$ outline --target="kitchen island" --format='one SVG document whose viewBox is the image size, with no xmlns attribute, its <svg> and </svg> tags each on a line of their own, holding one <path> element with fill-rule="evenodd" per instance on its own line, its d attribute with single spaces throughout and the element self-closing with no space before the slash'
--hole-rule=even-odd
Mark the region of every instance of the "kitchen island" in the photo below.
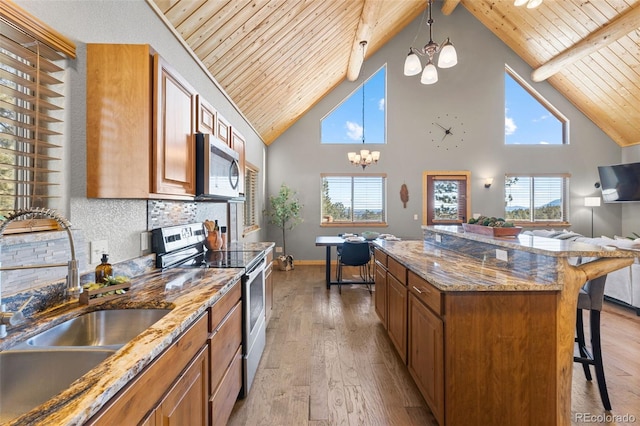
<svg viewBox="0 0 640 426">
<path fill-rule="evenodd" d="M 498 238 L 466 233 L 459 227 L 423 227 L 423 241 L 376 242 L 376 310 L 397 350 L 440 424 L 453 425 L 520 424 L 571 425 L 571 385 L 577 298 L 580 287 L 587 281 L 630 264 L 640 253 L 523 235 L 517 237 Z"/>
<path fill-rule="evenodd" d="M 241 318 L 239 310 L 240 290 L 239 281 L 244 272 L 242 268 L 172 268 L 168 269 L 153 269 L 131 279 L 131 289 L 123 296 L 106 302 L 87 306 L 79 305 L 77 301 L 66 303 L 28 318 L 25 324 L 11 329 L 8 337 L 0 342 L 0 350 L 10 350 L 14 345 L 67 320 L 91 311 L 106 309 L 170 309 L 170 312 L 81 377 L 65 390 L 39 406 L 3 424 L 13 425 L 32 424 L 76 425 L 83 424 L 116 424 L 109 421 L 114 415 L 119 424 L 134 424 L 162 417 L 166 406 L 175 402 L 165 397 L 181 390 L 172 385 L 172 374 L 193 381 L 186 383 L 193 391 L 204 419 L 212 418 L 209 407 L 217 407 L 214 394 L 209 395 L 212 378 L 226 371 L 218 364 L 216 369 L 210 368 L 210 354 L 222 349 L 225 356 L 228 347 L 216 344 L 222 337 L 231 336 L 226 340 L 237 345 L 241 336 Z M 239 351 L 234 347 L 230 353 L 233 358 L 227 371 L 233 373 L 217 379 L 237 383 L 237 375 L 242 373 L 238 363 Z M 273 243 L 250 243 L 240 247 L 245 250 L 267 250 L 273 248 Z M 233 405 L 237 396 L 230 394 L 224 403 Z M 153 399 L 155 394 L 159 395 L 160 405 Z M 189 367 L 182 370 L 182 360 Z M 194 419 L 198 417 L 197 413 L 191 413 Z M 224 329 L 226 323 L 234 325 Z M 109 412 L 111 406 L 119 408 Z M 157 369 L 149 376 L 155 365 Z M 69 364 L 75 360 L 70 356 Z M 145 384 L 151 378 L 155 379 Z"/>
</svg>

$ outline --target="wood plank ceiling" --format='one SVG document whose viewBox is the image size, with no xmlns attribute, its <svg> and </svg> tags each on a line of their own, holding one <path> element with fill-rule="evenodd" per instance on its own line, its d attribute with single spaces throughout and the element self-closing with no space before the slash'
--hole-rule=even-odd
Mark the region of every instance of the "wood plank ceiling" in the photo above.
<svg viewBox="0 0 640 426">
<path fill-rule="evenodd" d="M 370 56 L 423 12 L 427 4 L 427 0 L 147 0 L 155 5 L 231 98 L 267 144 L 271 143 L 325 95 L 348 76 L 351 81 L 358 77 L 362 59 L 359 42 L 367 39 L 366 57 Z M 460 4 L 510 47 L 534 69 L 533 78 L 538 81 L 546 79 L 620 146 L 640 145 L 640 0 L 546 0 L 536 9 L 514 6 L 513 0 L 444 0 L 433 4 L 448 15 Z"/>
</svg>

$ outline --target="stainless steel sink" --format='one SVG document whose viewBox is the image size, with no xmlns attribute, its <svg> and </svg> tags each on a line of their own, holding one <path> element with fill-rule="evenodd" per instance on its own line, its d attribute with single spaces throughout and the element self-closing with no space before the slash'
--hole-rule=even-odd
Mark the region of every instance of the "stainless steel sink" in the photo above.
<svg viewBox="0 0 640 426">
<path fill-rule="evenodd" d="M 29 339 L 25 342 L 28 346 L 35 347 L 68 346 L 122 346 L 169 313 L 170 309 L 121 309 L 117 310 L 101 310 L 87 313 L 53 327 Z"/>
<path fill-rule="evenodd" d="M 55 396 L 62 391 L 67 389 L 73 382 L 113 354 L 115 350 L 97 349 L 52 349 L 48 350 L 12 350 L 0 352 L 0 424 L 24 414 Z"/>
</svg>

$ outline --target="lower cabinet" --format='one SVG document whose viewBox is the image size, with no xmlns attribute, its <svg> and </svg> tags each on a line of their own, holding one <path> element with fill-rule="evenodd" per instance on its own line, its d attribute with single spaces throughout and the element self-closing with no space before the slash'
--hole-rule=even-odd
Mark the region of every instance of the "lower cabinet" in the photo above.
<svg viewBox="0 0 640 426">
<path fill-rule="evenodd" d="M 424 305 L 414 294 L 409 294 L 409 309 L 408 320 L 409 326 L 408 369 L 413 378 L 440 425 L 444 425 L 444 346 L 443 342 L 444 336 L 444 328 L 442 320 Z"/>
<path fill-rule="evenodd" d="M 208 398 L 209 417 L 214 425 L 225 425 L 231 413 L 242 387 L 242 321 L 241 286 L 239 280 L 210 310 L 210 333 L 209 337 L 210 357 L 209 363 L 210 368 Z"/>
<path fill-rule="evenodd" d="M 120 391 L 95 415 L 85 424 L 90 425 L 134 425 L 161 426 L 182 425 L 197 426 L 226 424 L 242 386 L 242 314 L 240 281 L 236 281 L 222 297 L 204 314 L 195 321 L 170 347 L 133 379 Z"/>
<path fill-rule="evenodd" d="M 406 363 L 407 359 L 407 302 L 408 292 L 406 286 L 390 273 L 387 273 L 387 280 L 388 320 L 388 334 L 402 360 Z"/>
<path fill-rule="evenodd" d="M 376 261 L 375 266 L 375 291 L 374 295 L 375 299 L 375 309 L 377 314 L 385 329 L 388 329 L 387 299 L 388 290 L 387 279 L 387 270 L 380 262 Z"/>
<path fill-rule="evenodd" d="M 191 426 L 206 425 L 208 421 L 207 399 L 208 379 L 208 347 L 206 347 L 208 315 L 204 314 L 188 329 L 161 355 L 112 398 L 101 410 L 86 423 L 87 425 L 144 424 L 182 425 L 187 424 Z"/>
<path fill-rule="evenodd" d="M 202 397 L 208 390 L 207 374 L 208 368 L 208 359 L 209 351 L 208 347 L 204 347 L 184 372 L 180 378 L 169 391 L 152 414 L 155 423 L 147 423 L 159 426 L 208 425 L 207 418 L 208 413 L 206 401 Z"/>
</svg>

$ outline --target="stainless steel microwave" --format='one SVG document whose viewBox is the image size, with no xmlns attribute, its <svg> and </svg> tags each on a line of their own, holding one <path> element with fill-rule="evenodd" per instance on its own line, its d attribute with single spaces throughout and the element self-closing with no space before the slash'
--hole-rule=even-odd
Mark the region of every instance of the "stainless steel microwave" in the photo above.
<svg viewBox="0 0 640 426">
<path fill-rule="evenodd" d="M 205 200 L 232 200 L 240 198 L 239 189 L 239 181 L 240 177 L 238 161 L 239 159 L 239 154 L 222 141 L 211 134 L 196 133 L 196 199 Z"/>
</svg>

